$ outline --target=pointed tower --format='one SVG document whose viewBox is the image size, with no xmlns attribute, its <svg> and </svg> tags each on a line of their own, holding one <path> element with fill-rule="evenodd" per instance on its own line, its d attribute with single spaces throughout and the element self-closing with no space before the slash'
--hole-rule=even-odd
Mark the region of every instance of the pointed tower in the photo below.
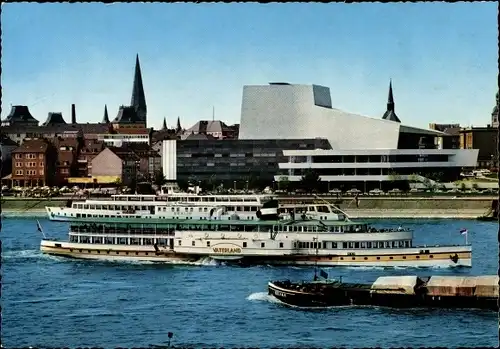
<svg viewBox="0 0 500 349">
<path fill-rule="evenodd" d="M 387 105 L 387 109 L 382 118 L 383 119 L 401 123 L 400 119 L 397 116 L 395 112 L 395 105 L 393 96 L 392 83 L 392 79 L 390 82 L 388 100 Z"/>
<path fill-rule="evenodd" d="M 163 124 L 161 130 L 167 130 L 166 117 L 164 117 Z"/>
<path fill-rule="evenodd" d="M 131 105 L 135 110 L 138 116 L 139 121 L 146 124 L 146 117 L 147 111 L 145 97 L 139 60 L 138 53 L 136 59 L 135 71 L 133 87 L 132 92 Z"/>
<path fill-rule="evenodd" d="M 110 121 L 109 120 L 107 108 L 107 105 L 105 105 L 104 112 L 104 114 L 102 122 L 104 124 L 109 124 Z"/>
<path fill-rule="evenodd" d="M 176 131 L 177 133 L 181 131 L 182 130 L 180 122 L 180 117 L 178 117 Z"/>
<path fill-rule="evenodd" d="M 499 92 L 497 92 L 496 95 L 496 104 L 493 109 L 492 114 L 492 127 L 498 127 L 499 123 Z"/>
</svg>

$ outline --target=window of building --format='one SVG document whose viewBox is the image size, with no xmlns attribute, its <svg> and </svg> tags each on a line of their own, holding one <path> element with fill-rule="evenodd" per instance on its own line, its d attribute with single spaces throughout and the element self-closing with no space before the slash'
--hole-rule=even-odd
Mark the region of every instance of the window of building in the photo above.
<svg viewBox="0 0 500 349">
<path fill-rule="evenodd" d="M 42 169 L 40 169 L 39 172 L 40 175 L 44 175 L 44 170 Z"/>
</svg>

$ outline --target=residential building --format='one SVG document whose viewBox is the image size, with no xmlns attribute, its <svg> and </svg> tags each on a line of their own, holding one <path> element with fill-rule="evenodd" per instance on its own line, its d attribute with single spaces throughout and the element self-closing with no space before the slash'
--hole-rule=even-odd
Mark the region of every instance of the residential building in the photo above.
<svg viewBox="0 0 500 349">
<path fill-rule="evenodd" d="M 489 168 L 497 167 L 495 161 L 497 156 L 498 142 L 498 129 L 489 125 L 486 127 L 474 127 L 464 128 L 460 130 L 460 149 L 478 149 L 479 152 L 476 163 L 468 167 Z"/>
<path fill-rule="evenodd" d="M 26 141 L 19 147 L 12 151 L 12 182 L 13 186 L 33 187 L 36 186 L 54 185 L 55 181 L 55 165 L 57 153 L 53 145 L 44 139 L 32 139 Z"/>
<path fill-rule="evenodd" d="M 78 174 L 78 155 L 80 148 L 81 144 L 81 140 L 77 138 L 61 138 L 63 137 L 53 140 L 53 143 L 57 150 L 57 159 L 55 169 L 55 183 L 59 186 L 68 185 L 68 178 L 73 177 Z"/>
<path fill-rule="evenodd" d="M 237 138 L 238 134 L 234 126 L 232 127 L 227 126 L 225 123 L 219 120 L 214 120 L 210 121 L 202 120 L 197 122 L 194 126 L 184 131 L 181 139 L 185 139 L 191 135 L 199 135 L 197 134 L 207 135 L 211 136 L 216 139 L 233 139 Z"/>
<path fill-rule="evenodd" d="M 92 159 L 91 177 L 106 177 L 113 176 L 117 178 L 122 185 L 130 186 L 137 182 L 137 177 L 140 160 L 138 156 L 131 151 L 114 147 L 104 148 L 96 157 Z"/>
<path fill-rule="evenodd" d="M 156 171 L 161 170 L 161 157 L 158 151 L 154 150 L 149 144 L 145 143 L 126 143 L 119 147 L 113 148 L 116 150 L 120 149 L 120 151 L 125 152 L 133 152 L 139 159 L 138 174 L 139 180 L 152 180 Z"/>
<path fill-rule="evenodd" d="M 105 143 L 106 145 L 119 147 L 127 143 L 141 143 L 150 144 L 150 130 L 142 128 L 140 129 L 127 129 L 129 130 L 118 129 L 116 133 L 111 133 L 98 135 L 97 139 Z"/>
<path fill-rule="evenodd" d="M 18 148 L 18 144 L 6 136 L 4 135 L 0 135 L 1 157 L 2 166 L 1 169 L 1 174 L 0 174 L 2 178 L 11 174 L 12 170 L 12 151 L 17 148 Z"/>
<path fill-rule="evenodd" d="M 460 149 L 460 131 L 461 127 L 460 124 L 443 124 L 429 123 L 429 129 L 439 131 L 444 133 L 442 137 L 435 137 L 436 143 L 436 149 Z"/>
<path fill-rule="evenodd" d="M 38 121 L 31 114 L 27 106 L 16 105 L 11 107 L 11 110 L 9 114 L 5 119 L 1 121 L 1 128 L 11 126 L 38 126 Z"/>
<path fill-rule="evenodd" d="M 82 142 L 78 156 L 77 163 L 77 177 L 87 177 L 91 175 L 92 171 L 92 161 L 105 147 L 104 142 L 96 139 L 90 138 L 92 139 L 85 138 Z"/>
</svg>

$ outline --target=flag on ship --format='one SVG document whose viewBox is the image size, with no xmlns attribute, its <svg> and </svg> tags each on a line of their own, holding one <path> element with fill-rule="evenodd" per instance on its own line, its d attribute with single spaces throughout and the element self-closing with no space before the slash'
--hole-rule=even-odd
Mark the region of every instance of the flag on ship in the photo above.
<svg viewBox="0 0 500 349">
<path fill-rule="evenodd" d="M 462 235 L 466 235 L 468 232 L 468 230 L 464 228 L 460 230 L 460 232 Z"/>
<path fill-rule="evenodd" d="M 41 225 L 39 221 L 37 219 L 37 230 L 42 233 L 42 234 L 44 238 L 45 240 L 46 238 L 46 237 L 44 233 Z"/>
<path fill-rule="evenodd" d="M 320 269 L 320 276 L 325 279 L 329 278 L 328 277 L 328 273 L 327 273 L 324 271 Z"/>
</svg>

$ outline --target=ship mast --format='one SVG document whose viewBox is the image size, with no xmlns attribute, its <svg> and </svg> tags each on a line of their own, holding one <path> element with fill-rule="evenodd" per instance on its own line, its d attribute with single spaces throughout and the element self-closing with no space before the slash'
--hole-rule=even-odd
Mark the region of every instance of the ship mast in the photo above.
<svg viewBox="0 0 500 349">
<path fill-rule="evenodd" d="M 317 281 L 318 277 L 317 275 L 318 263 L 318 236 L 316 237 L 314 237 L 313 240 L 315 242 L 316 246 L 315 260 L 314 277 L 314 281 Z"/>
</svg>

